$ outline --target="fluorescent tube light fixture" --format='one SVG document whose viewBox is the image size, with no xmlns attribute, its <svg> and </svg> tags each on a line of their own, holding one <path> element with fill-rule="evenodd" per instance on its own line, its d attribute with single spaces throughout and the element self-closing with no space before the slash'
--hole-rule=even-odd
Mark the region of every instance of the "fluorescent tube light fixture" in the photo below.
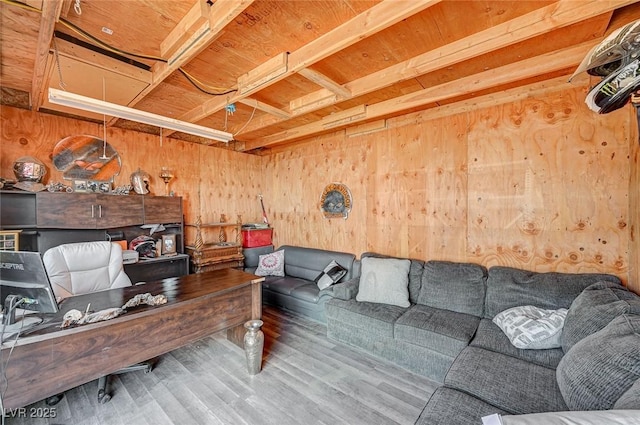
<svg viewBox="0 0 640 425">
<path fill-rule="evenodd" d="M 127 107 L 68 92 L 56 89 L 49 88 L 48 98 L 51 103 L 59 105 L 96 113 L 115 117 L 146 124 L 162 128 L 169 129 L 227 143 L 233 139 L 233 135 L 230 133 L 175 119 Z"/>
</svg>

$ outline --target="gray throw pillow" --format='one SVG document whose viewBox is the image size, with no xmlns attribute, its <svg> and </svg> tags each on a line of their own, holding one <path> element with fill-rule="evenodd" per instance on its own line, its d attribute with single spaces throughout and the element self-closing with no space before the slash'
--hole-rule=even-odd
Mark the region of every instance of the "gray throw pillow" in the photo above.
<svg viewBox="0 0 640 425">
<path fill-rule="evenodd" d="M 584 289 L 572 303 L 569 309 L 561 338 L 562 348 L 565 354 L 581 339 L 602 329 L 615 318 L 625 313 L 640 314 L 640 297 L 619 284 L 612 282 L 602 281 L 593 284 Z"/>
<path fill-rule="evenodd" d="M 408 284 L 408 278 L 411 261 L 407 259 L 375 258 L 370 257 L 361 259 L 361 273 L 358 293 L 355 301 L 366 302 L 381 303 L 406 307 L 410 307 Z"/>
<path fill-rule="evenodd" d="M 600 331 L 586 337 L 575 344 L 565 355 L 561 360 L 556 370 L 556 374 L 558 386 L 567 406 L 572 410 L 605 410 L 613 408 L 618 399 L 626 393 L 640 377 L 640 316 L 636 315 L 624 314 L 616 318 Z"/>
</svg>

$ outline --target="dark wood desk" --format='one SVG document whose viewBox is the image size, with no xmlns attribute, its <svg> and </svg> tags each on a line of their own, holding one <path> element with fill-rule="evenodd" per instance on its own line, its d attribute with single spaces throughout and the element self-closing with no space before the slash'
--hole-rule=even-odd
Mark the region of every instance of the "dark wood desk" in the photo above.
<svg viewBox="0 0 640 425">
<path fill-rule="evenodd" d="M 47 324 L 17 340 L 6 369 L 8 386 L 4 396 L 4 409 L 12 409 L 24 406 L 75 387 L 133 364 L 153 358 L 214 333 L 226 329 L 229 340 L 241 346 L 244 333 L 242 326 L 246 320 L 261 318 L 261 282 L 264 278 L 232 269 L 223 269 L 117 289 L 67 298 L 60 305 L 60 313 L 47 318 Z M 168 299 L 167 304 L 153 307 L 139 306 L 128 310 L 125 314 L 111 320 L 65 329 L 60 328 L 63 315 L 71 309 L 85 310 L 90 302 L 92 311 L 121 306 L 135 295 L 148 292 L 154 295 L 165 294 Z M 13 342 L 12 338 L 1 347 L 1 362 L 5 364 Z"/>
</svg>

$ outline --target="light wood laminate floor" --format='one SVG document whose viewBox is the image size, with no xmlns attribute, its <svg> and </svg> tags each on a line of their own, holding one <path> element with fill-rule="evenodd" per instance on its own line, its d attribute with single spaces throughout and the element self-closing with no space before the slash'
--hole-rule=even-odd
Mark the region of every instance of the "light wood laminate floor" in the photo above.
<svg viewBox="0 0 640 425">
<path fill-rule="evenodd" d="M 265 340 L 265 352 L 262 372 L 254 376 L 248 375 L 243 350 L 226 340 L 226 333 L 218 333 L 163 356 L 150 374 L 139 371 L 110 377 L 109 388 L 113 396 L 107 404 L 97 404 L 97 380 L 66 392 L 64 398 L 55 408 L 55 418 L 40 418 L 43 414 L 51 413 L 43 401 L 27 407 L 25 412 L 11 412 L 5 418 L 5 424 L 125 425 L 258 424 L 291 425 L 312 424 L 413 424 L 437 386 L 435 382 L 360 351 L 327 339 L 325 326 L 297 315 L 266 307 L 263 312 Z"/>
</svg>

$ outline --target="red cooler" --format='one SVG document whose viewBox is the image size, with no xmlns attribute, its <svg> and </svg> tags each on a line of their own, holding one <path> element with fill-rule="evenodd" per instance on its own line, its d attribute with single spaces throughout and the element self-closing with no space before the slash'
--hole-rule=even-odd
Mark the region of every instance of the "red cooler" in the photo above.
<svg viewBox="0 0 640 425">
<path fill-rule="evenodd" d="M 266 246 L 272 244 L 272 236 L 273 228 L 268 228 L 266 229 L 242 229 L 242 244 L 243 248 L 250 248 Z"/>
</svg>

